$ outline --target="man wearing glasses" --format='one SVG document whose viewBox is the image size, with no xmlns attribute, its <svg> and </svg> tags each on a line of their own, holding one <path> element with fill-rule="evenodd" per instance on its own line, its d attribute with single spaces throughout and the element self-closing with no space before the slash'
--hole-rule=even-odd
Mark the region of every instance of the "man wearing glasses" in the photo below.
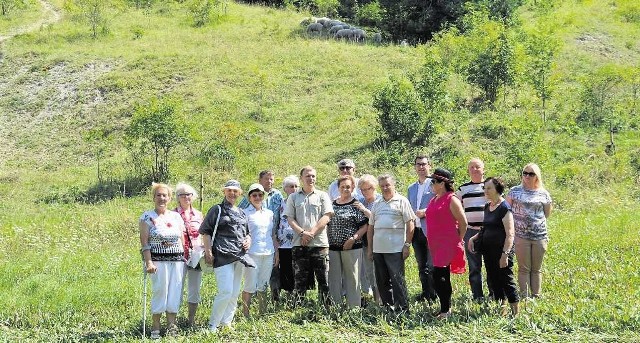
<svg viewBox="0 0 640 343">
<path fill-rule="evenodd" d="M 408 187 L 408 193 L 407 197 L 416 216 L 412 244 L 418 268 L 420 281 L 422 286 L 421 291 L 417 298 L 418 301 L 428 300 L 429 302 L 434 301 L 437 297 L 434 287 L 433 272 L 433 265 L 427 243 L 426 230 L 425 210 L 430 200 L 434 195 L 430 189 L 431 179 L 427 176 L 431 174 L 430 169 L 430 163 L 428 157 L 421 155 L 417 155 L 414 161 L 414 167 L 419 179 Z"/>
<path fill-rule="evenodd" d="M 359 179 L 355 177 L 355 164 L 353 160 L 349 159 L 341 159 L 337 164 L 339 176 L 349 175 L 355 178 L 355 185 L 358 185 Z M 339 199 L 340 193 L 338 187 L 337 179 L 330 184 L 328 191 L 331 200 Z M 352 196 L 357 199 L 363 198 L 359 187 L 354 187 Z"/>
</svg>

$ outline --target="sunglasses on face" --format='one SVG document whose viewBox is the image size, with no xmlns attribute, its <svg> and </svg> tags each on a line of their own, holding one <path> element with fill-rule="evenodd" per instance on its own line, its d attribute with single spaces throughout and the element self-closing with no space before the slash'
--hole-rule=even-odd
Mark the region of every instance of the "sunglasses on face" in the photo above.
<svg viewBox="0 0 640 343">
<path fill-rule="evenodd" d="M 354 167 L 344 166 L 339 168 L 341 170 L 349 170 L 353 168 Z"/>
<path fill-rule="evenodd" d="M 193 196 L 193 193 L 183 193 L 181 194 L 177 195 L 180 197 L 188 197 Z"/>
<path fill-rule="evenodd" d="M 533 172 L 531 172 L 523 171 L 522 174 L 524 176 L 526 176 L 533 177 L 537 175 Z"/>
</svg>

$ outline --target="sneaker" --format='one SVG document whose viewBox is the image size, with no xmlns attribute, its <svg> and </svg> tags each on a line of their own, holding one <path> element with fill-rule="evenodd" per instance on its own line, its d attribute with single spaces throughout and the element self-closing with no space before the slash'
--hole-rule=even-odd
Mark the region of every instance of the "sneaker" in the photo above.
<svg viewBox="0 0 640 343">
<path fill-rule="evenodd" d="M 211 333 L 217 333 L 218 329 L 216 326 L 210 325 L 209 324 L 208 331 Z"/>
<path fill-rule="evenodd" d="M 160 334 L 160 330 L 152 330 L 150 333 L 150 339 L 155 340 L 157 340 L 161 338 Z"/>
</svg>

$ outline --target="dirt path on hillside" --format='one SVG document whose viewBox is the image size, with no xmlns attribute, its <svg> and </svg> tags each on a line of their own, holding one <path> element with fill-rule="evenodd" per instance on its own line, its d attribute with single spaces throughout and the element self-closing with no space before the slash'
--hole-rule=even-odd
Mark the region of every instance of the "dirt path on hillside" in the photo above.
<svg viewBox="0 0 640 343">
<path fill-rule="evenodd" d="M 43 7 L 43 15 L 41 19 L 32 24 L 15 29 L 7 33 L 0 33 L 0 44 L 5 41 L 12 38 L 17 35 L 32 32 L 37 30 L 44 26 L 46 26 L 54 23 L 60 21 L 61 17 L 62 17 L 60 11 L 56 8 L 49 2 L 45 0 L 38 0 Z"/>
</svg>

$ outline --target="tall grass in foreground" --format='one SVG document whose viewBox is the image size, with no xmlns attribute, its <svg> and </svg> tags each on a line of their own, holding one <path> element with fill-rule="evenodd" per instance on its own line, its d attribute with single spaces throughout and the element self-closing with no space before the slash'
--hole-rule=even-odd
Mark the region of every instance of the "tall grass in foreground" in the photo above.
<svg viewBox="0 0 640 343">
<path fill-rule="evenodd" d="M 587 206 L 577 206 L 556 211 L 550 221 L 551 237 L 548 254 L 544 264 L 543 299 L 522 302 L 522 313 L 514 320 L 500 317 L 497 304 L 476 304 L 472 303 L 466 275 L 453 277 L 453 309 L 455 316 L 447 322 L 438 322 L 432 317 L 438 306 L 414 303 L 408 316 L 397 316 L 385 312 L 373 304 L 362 310 L 346 311 L 339 309 L 324 310 L 315 303 L 294 310 L 283 307 L 271 307 L 266 315 L 249 320 L 238 317 L 234 331 L 222 332 L 220 338 L 225 341 L 370 341 L 578 341 L 634 341 L 640 339 L 639 283 L 640 241 L 637 235 L 637 204 L 622 200 L 599 201 L 592 195 Z M 149 198 L 116 199 L 100 206 L 80 205 L 43 205 L 35 207 L 23 201 L 4 201 L 0 206 L 0 243 L 3 247 L 0 257 L 4 262 L 0 266 L 0 339 L 8 341 L 34 341 L 137 340 L 140 334 L 142 277 L 135 220 L 144 209 L 151 206 Z M 213 274 L 204 277 L 203 300 L 197 318 L 199 324 L 205 327 L 215 289 Z M 411 296 L 417 295 L 419 285 L 414 258 L 407 260 L 407 279 Z M 183 331 L 179 339 L 188 340 L 210 338 L 205 332 Z"/>
</svg>

